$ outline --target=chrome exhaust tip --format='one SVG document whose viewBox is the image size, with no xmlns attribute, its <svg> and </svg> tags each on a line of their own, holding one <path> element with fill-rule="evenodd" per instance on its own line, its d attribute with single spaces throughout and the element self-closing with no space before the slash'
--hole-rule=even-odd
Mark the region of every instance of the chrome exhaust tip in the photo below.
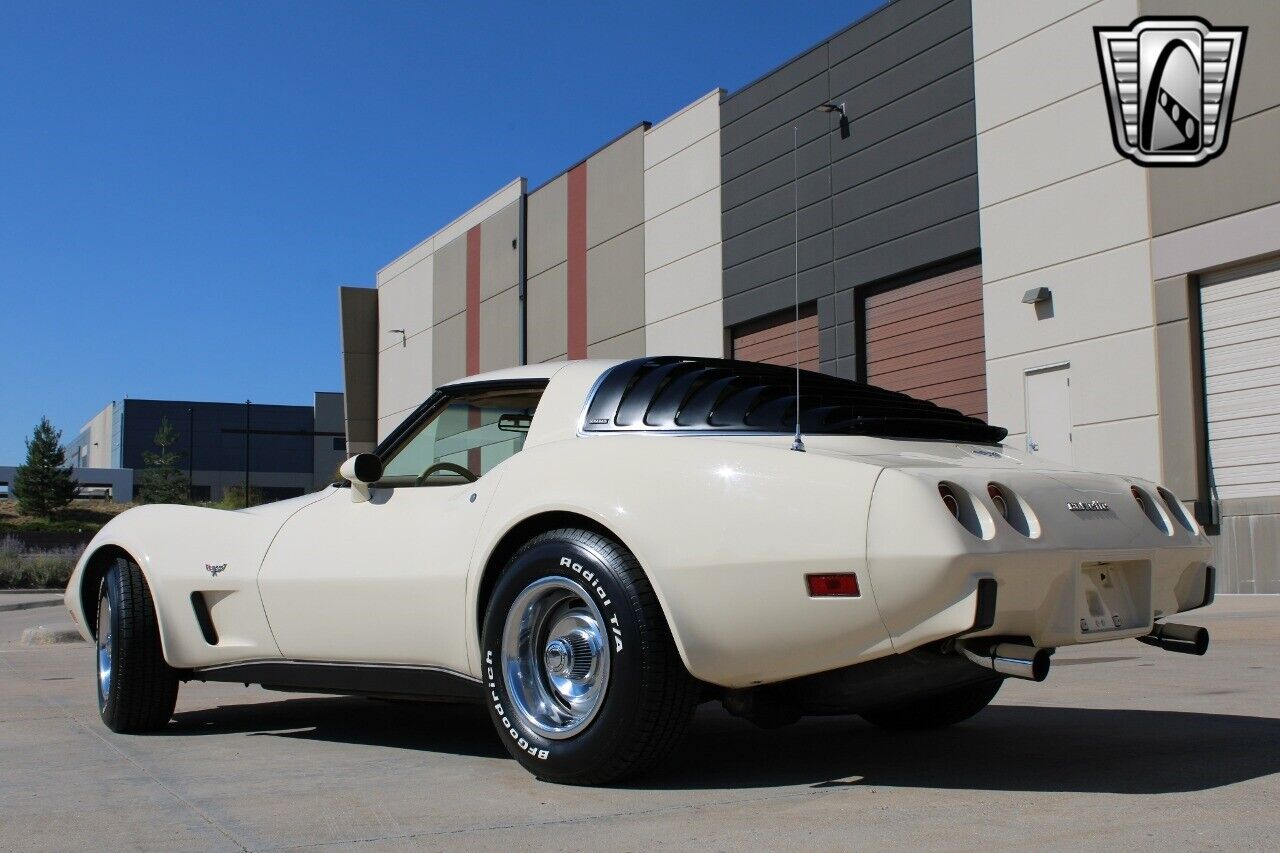
<svg viewBox="0 0 1280 853">
<path fill-rule="evenodd" d="M 1206 654 L 1209 644 L 1209 634 L 1206 628 L 1172 623 L 1156 624 L 1150 634 L 1136 638 L 1141 642 L 1174 652 L 1202 656 Z"/>
<path fill-rule="evenodd" d="M 957 648 L 964 657 L 973 663 L 1003 675 L 1041 682 L 1046 679 L 1050 668 L 1050 650 L 1012 643 L 997 643 L 988 645 L 960 643 Z"/>
</svg>

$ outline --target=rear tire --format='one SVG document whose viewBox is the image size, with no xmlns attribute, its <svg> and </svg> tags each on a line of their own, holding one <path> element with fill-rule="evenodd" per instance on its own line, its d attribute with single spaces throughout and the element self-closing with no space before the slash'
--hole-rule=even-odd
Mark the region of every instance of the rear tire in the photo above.
<svg viewBox="0 0 1280 853">
<path fill-rule="evenodd" d="M 925 730 L 952 725 L 968 719 L 980 712 L 992 701 L 1003 683 L 1003 678 L 996 678 L 961 687 L 884 709 L 860 713 L 866 721 L 883 728 L 894 730 Z"/>
<path fill-rule="evenodd" d="M 100 715 L 107 728 L 119 733 L 137 733 L 158 730 L 167 724 L 175 707 L 178 688 L 178 674 L 164 661 L 155 609 L 145 577 L 135 563 L 120 557 L 108 570 L 101 585 L 96 636 L 97 660 L 96 682 Z"/>
<path fill-rule="evenodd" d="M 651 585 L 633 555 L 618 543 L 602 535 L 578 529 L 559 529 L 535 536 L 512 557 L 498 579 L 487 609 L 482 632 L 483 677 L 490 715 L 505 746 L 525 768 L 546 781 L 580 785 L 612 783 L 648 770 L 670 754 L 685 732 L 699 698 L 699 684 L 685 669 Z"/>
</svg>

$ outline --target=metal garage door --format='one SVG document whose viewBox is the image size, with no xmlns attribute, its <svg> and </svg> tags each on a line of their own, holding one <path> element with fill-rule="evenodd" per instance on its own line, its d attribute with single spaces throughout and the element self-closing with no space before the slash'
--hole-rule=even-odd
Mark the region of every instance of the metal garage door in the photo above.
<svg viewBox="0 0 1280 853">
<path fill-rule="evenodd" d="M 1207 276 L 1202 280 L 1201 307 L 1205 368 L 1205 386 L 1210 462 L 1218 499 L 1280 495 L 1280 263 L 1276 262 L 1230 275 Z"/>
<path fill-rule="evenodd" d="M 795 366 L 797 342 L 795 332 L 797 327 L 794 308 L 778 314 L 733 328 L 733 358 L 743 360 L 790 366 Z M 799 331 L 799 362 L 802 369 L 817 371 L 819 367 L 819 342 L 817 317 L 814 306 L 811 304 L 800 308 Z"/>
<path fill-rule="evenodd" d="M 981 266 L 972 266 L 869 295 L 863 301 L 865 377 L 871 384 L 921 397 L 985 420 L 987 416 Z"/>
</svg>

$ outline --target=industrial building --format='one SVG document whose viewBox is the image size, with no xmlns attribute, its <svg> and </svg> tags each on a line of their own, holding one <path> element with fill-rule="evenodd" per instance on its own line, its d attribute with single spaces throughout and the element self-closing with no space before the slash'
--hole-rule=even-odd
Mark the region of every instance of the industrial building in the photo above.
<svg viewBox="0 0 1280 853">
<path fill-rule="evenodd" d="M 177 467 L 189 475 L 192 501 L 220 500 L 229 486 L 243 487 L 247 477 L 251 491 L 266 501 L 298 496 L 334 481 L 337 468 L 346 457 L 343 394 L 331 392 L 315 392 L 313 406 L 152 400 L 127 398 L 107 404 L 66 446 L 67 459 L 82 491 L 104 488 L 115 501 L 131 501 L 135 484 L 146 465 L 145 454 L 158 451 L 153 439 L 166 418 L 179 438 L 170 449 L 180 457 Z"/>
<path fill-rule="evenodd" d="M 792 364 L 797 330 L 802 365 L 928 398 L 1009 428 L 1008 444 L 1085 469 L 1135 474 L 1165 483 L 1189 502 L 1215 542 L 1222 592 L 1280 592 L 1280 168 L 1280 17 L 1269 4 L 1229 0 L 1211 5 L 1149 0 L 1009 4 L 998 0 L 894 0 L 734 93 L 716 89 L 659 123 L 640 122 L 536 188 L 518 177 L 377 271 L 375 287 L 340 290 L 347 426 L 353 450 L 370 448 L 443 381 L 527 361 L 668 354 L 715 355 Z M 1123 157 L 1114 144 L 1092 28 L 1126 26 L 1143 15 L 1208 15 L 1213 25 L 1249 27 L 1227 149 L 1197 168 L 1147 168 Z M 794 292 L 797 237 L 801 311 L 796 330 Z"/>
</svg>

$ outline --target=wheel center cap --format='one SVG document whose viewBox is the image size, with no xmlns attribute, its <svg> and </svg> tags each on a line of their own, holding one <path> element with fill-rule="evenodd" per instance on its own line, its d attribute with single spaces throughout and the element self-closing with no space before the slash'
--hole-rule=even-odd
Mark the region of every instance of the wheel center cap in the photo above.
<svg viewBox="0 0 1280 853">
<path fill-rule="evenodd" d="M 560 637 L 552 640 L 547 644 L 544 654 L 544 659 L 547 670 L 552 674 L 561 675 L 568 673 L 572 667 L 573 657 L 573 652 L 570 644 Z"/>
</svg>

